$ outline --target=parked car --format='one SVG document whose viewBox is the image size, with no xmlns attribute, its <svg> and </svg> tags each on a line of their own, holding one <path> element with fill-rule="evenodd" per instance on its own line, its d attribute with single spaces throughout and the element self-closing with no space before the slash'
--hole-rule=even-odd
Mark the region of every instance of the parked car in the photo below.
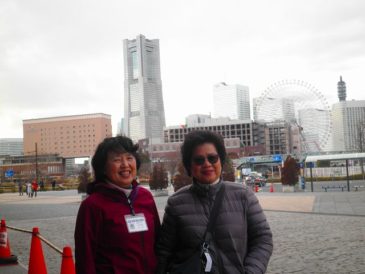
<svg viewBox="0 0 365 274">
<path fill-rule="evenodd" d="M 263 176 L 249 175 L 244 178 L 244 183 L 249 186 L 256 186 L 262 187 L 266 185 L 267 181 L 268 180 L 264 177 Z"/>
</svg>

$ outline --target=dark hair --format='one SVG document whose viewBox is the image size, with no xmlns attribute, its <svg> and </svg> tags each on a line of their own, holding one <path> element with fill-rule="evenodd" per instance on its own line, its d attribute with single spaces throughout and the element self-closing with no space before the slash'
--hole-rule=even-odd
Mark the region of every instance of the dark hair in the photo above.
<svg viewBox="0 0 365 274">
<path fill-rule="evenodd" d="M 118 136 L 114 137 L 109 137 L 104 139 L 98 146 L 92 159 L 92 167 L 94 171 L 95 181 L 105 181 L 106 177 L 105 172 L 105 167 L 107 160 L 109 152 L 120 153 L 129 153 L 133 155 L 136 160 L 137 170 L 139 169 L 141 162 L 139 156 L 137 152 L 138 148 L 138 144 L 133 144 L 132 140 L 125 136 Z"/>
<path fill-rule="evenodd" d="M 190 172 L 192 157 L 194 149 L 198 146 L 207 143 L 212 143 L 215 147 L 218 153 L 222 165 L 223 167 L 226 157 L 226 152 L 224 144 L 224 141 L 222 137 L 216 133 L 209 131 L 203 131 L 199 130 L 197 131 L 193 131 L 187 134 L 183 143 L 181 147 L 181 152 L 183 164 L 189 176 L 191 175 Z"/>
</svg>

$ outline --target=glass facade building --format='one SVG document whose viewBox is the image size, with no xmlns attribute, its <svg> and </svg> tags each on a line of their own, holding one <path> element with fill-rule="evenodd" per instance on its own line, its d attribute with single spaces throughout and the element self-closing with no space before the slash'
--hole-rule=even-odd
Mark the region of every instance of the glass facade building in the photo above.
<svg viewBox="0 0 365 274">
<path fill-rule="evenodd" d="M 135 39 L 131 40 L 125 39 L 124 42 L 124 123 L 124 131 L 129 137 L 135 141 L 148 138 L 154 143 L 163 142 L 163 129 L 165 125 L 165 117 L 162 90 L 160 67 L 159 39 L 155 39 L 151 40 L 147 39 L 142 35 L 138 35 Z"/>
<path fill-rule="evenodd" d="M 21 138 L 1 138 L 0 141 L 0 155 L 19 156 L 23 155 L 23 139 Z"/>
<path fill-rule="evenodd" d="M 364 133 L 363 129 L 365 126 L 365 100 L 360 100 L 356 101 L 341 101 L 337 103 L 332 106 L 332 121 L 333 125 L 332 140 L 332 151 L 360 151 L 364 149 L 363 147 Z"/>
<path fill-rule="evenodd" d="M 250 120 L 250 104 L 249 89 L 247 86 L 239 85 L 228 85 L 223 82 L 215 85 L 213 89 L 213 98 L 214 112 L 213 116 L 216 118 L 223 117 L 228 117 L 231 119 Z"/>
</svg>

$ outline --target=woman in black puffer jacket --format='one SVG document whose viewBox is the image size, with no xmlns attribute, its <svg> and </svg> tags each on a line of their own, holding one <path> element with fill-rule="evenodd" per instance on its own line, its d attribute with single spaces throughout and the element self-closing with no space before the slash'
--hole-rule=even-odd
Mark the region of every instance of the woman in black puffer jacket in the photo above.
<svg viewBox="0 0 365 274">
<path fill-rule="evenodd" d="M 222 167 L 225 161 L 226 155 L 223 139 L 217 134 L 207 131 L 194 131 L 187 135 L 181 149 L 183 163 L 188 175 L 193 177 L 193 184 L 182 188 L 168 199 L 160 235 L 157 245 L 158 267 L 158 274 L 167 273 L 177 265 L 187 260 L 202 244 L 207 226 L 211 209 L 217 193 L 224 183 L 223 198 L 212 233 L 208 237 L 213 263 L 210 273 L 230 274 L 243 273 L 265 273 L 273 248 L 272 234 L 261 207 L 254 193 L 249 189 L 242 185 L 221 180 Z"/>
</svg>

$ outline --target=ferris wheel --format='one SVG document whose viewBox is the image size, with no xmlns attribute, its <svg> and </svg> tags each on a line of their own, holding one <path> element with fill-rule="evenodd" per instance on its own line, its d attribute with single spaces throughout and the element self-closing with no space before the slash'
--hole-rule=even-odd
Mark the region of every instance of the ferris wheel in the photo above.
<svg viewBox="0 0 365 274">
<path fill-rule="evenodd" d="M 273 84 L 266 89 L 259 98 L 254 98 L 253 108 L 255 121 L 268 123 L 272 122 L 283 121 L 299 127 L 301 147 L 303 152 L 308 153 L 318 152 L 324 150 L 330 138 L 332 128 L 330 107 L 325 97 L 313 86 L 305 81 L 297 80 L 283 80 Z"/>
</svg>

